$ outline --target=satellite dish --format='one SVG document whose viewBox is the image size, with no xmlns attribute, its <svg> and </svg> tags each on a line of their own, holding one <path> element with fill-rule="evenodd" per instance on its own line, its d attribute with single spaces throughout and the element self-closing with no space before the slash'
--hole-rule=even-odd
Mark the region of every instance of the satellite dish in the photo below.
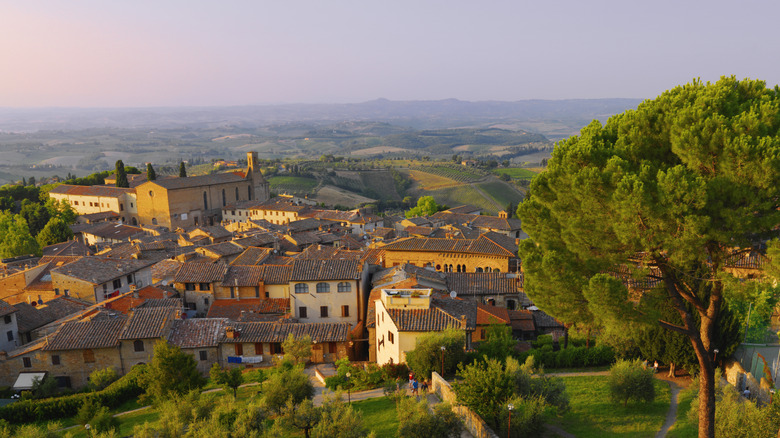
<svg viewBox="0 0 780 438">
<path fill-rule="evenodd" d="M 167 286 L 168 285 L 168 281 L 167 280 L 163 280 L 162 283 L 163 286 Z"/>
<path fill-rule="evenodd" d="M 452 299 L 453 297 L 453 299 L 457 297 L 457 292 L 453 290 L 453 291 L 449 292 L 451 293 L 449 294 Z"/>
</svg>

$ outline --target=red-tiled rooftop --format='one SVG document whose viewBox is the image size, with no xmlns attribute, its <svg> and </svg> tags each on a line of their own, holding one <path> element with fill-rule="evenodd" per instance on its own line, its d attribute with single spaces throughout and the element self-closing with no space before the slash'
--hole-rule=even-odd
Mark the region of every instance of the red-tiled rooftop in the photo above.
<svg viewBox="0 0 780 438">
<path fill-rule="evenodd" d="M 285 298 L 275 299 L 267 299 L 251 298 L 238 300 L 230 299 L 222 299 L 214 300 L 209 309 L 207 317 L 212 318 L 226 318 L 235 321 L 242 321 L 242 313 L 250 313 L 270 315 L 282 315 L 288 313 L 290 309 L 290 300 Z"/>
</svg>

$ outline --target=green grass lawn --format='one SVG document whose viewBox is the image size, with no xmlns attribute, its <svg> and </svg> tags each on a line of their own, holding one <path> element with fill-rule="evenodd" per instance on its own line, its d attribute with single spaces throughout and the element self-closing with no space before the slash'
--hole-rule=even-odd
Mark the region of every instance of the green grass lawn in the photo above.
<svg viewBox="0 0 780 438">
<path fill-rule="evenodd" d="M 370 399 L 358 401 L 352 403 L 353 408 L 363 413 L 364 424 L 371 430 L 375 432 L 377 438 L 392 438 L 397 435 L 398 425 L 398 420 L 395 406 L 393 401 L 385 396 L 380 398 Z"/>
<path fill-rule="evenodd" d="M 614 437 L 653 437 L 661 428 L 670 405 L 670 393 L 668 385 L 664 382 L 655 379 L 656 391 L 656 398 L 654 402 L 646 403 L 629 402 L 625 408 L 622 404 L 614 404 L 609 401 L 609 393 L 606 377 L 602 376 L 564 377 L 570 400 L 571 410 L 557 420 L 557 424 L 566 431 L 580 438 Z"/>
<path fill-rule="evenodd" d="M 507 206 L 510 202 L 515 204 L 515 205 L 521 201 L 523 197 L 516 189 L 501 181 L 493 181 L 476 185 L 502 206 Z"/>
<path fill-rule="evenodd" d="M 672 438 L 694 438 L 698 436 L 698 429 L 697 424 L 692 423 L 687 416 L 690 410 L 693 397 L 693 392 L 683 390 L 678 395 L 678 402 L 676 422 L 668 432 L 667 437 Z"/>
</svg>

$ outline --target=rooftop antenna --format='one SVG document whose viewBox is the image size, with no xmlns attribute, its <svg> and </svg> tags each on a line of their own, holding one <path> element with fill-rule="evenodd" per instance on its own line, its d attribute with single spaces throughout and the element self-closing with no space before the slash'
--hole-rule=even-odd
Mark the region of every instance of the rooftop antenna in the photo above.
<svg viewBox="0 0 780 438">
<path fill-rule="evenodd" d="M 457 292 L 453 290 L 453 291 L 449 292 L 451 293 L 449 294 L 452 299 L 455 299 L 457 296 Z"/>
</svg>

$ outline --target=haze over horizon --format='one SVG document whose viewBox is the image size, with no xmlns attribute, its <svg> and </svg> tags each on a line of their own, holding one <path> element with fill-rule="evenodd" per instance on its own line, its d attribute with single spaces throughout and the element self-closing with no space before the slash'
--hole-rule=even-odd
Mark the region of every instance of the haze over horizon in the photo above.
<svg viewBox="0 0 780 438">
<path fill-rule="evenodd" d="M 748 0 L 736 5 L 720 0 L 702 4 L 666 1 L 643 3 L 610 1 L 584 2 L 534 2 L 398 1 L 386 4 L 337 0 L 330 2 L 231 2 L 139 1 L 126 3 L 79 0 L 65 3 L 45 0 L 39 2 L 7 3 L 0 6 L 0 25 L 5 30 L 0 45 L 5 67 L 0 74 L 0 107 L 155 107 L 263 105 L 297 103 L 360 103 L 382 98 L 394 101 L 457 99 L 467 101 L 513 101 L 535 99 L 651 98 L 668 89 L 696 78 L 711 82 L 726 74 L 765 80 L 770 87 L 780 83 L 780 59 L 770 55 L 780 50 L 780 40 L 774 34 L 774 18 L 780 11 L 780 4 Z"/>
</svg>

